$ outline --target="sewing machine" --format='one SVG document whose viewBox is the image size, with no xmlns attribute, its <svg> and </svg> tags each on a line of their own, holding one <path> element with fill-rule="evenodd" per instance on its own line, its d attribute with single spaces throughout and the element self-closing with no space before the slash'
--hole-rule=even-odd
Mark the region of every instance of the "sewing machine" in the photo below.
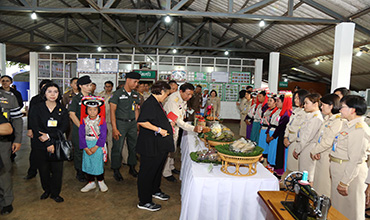
<svg viewBox="0 0 370 220">
<path fill-rule="evenodd" d="M 294 201 L 287 201 L 287 196 L 285 200 L 281 202 L 282 204 L 289 212 L 295 219 L 301 220 L 318 219 L 323 220 L 327 219 L 328 214 L 331 204 L 330 198 L 326 197 L 325 195 L 319 196 L 307 181 L 307 175 L 301 172 L 297 171 L 291 173 L 285 178 L 284 183 L 288 191 L 295 192 L 295 197 Z"/>
</svg>

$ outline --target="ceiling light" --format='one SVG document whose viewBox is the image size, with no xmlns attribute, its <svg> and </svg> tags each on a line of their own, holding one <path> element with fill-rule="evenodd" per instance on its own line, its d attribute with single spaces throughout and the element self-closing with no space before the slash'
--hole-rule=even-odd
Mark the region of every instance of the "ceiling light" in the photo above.
<svg viewBox="0 0 370 220">
<path fill-rule="evenodd" d="M 320 61 L 318 59 L 315 63 L 315 65 L 319 65 L 320 63 Z"/>
<path fill-rule="evenodd" d="M 285 77 L 284 82 L 288 82 L 288 79 L 286 78 Z"/>
<path fill-rule="evenodd" d="M 259 23 L 260 28 L 261 27 L 264 27 L 265 25 L 265 21 L 263 20 L 262 19 Z"/>
<path fill-rule="evenodd" d="M 35 20 L 37 19 L 37 15 L 34 11 L 31 15 L 31 17 L 34 21 Z"/>
<path fill-rule="evenodd" d="M 362 51 L 358 51 L 356 54 L 356 56 L 361 56 L 363 52 Z"/>
<path fill-rule="evenodd" d="M 174 54 L 177 53 L 177 49 L 173 49 L 172 51 Z"/>
<path fill-rule="evenodd" d="M 170 16 L 166 16 L 164 20 L 166 23 L 170 23 L 171 21 L 171 17 Z"/>
<path fill-rule="evenodd" d="M 51 48 L 49 47 L 51 46 L 47 45 L 46 44 L 45 49 L 49 50 Z"/>
<path fill-rule="evenodd" d="M 100 52 L 102 49 L 101 47 L 98 47 L 97 50 L 98 51 Z"/>
<path fill-rule="evenodd" d="M 224 53 L 226 56 L 229 55 L 229 51 L 225 51 Z"/>
</svg>

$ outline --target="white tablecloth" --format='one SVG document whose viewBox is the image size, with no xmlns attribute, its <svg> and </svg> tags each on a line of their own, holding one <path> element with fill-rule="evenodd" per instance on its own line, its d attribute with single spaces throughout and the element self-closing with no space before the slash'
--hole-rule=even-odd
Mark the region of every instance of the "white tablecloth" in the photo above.
<svg viewBox="0 0 370 220">
<path fill-rule="evenodd" d="M 249 177 L 238 177 L 225 174 L 220 171 L 221 165 L 215 166 L 209 174 L 208 170 L 209 164 L 196 163 L 191 160 L 189 154 L 194 151 L 205 149 L 203 141 L 199 141 L 200 145 L 196 146 L 196 138 L 194 132 L 184 132 L 181 144 L 182 162 L 180 179 L 182 180 L 181 193 L 181 198 L 182 202 L 180 219 L 187 220 L 207 219 L 214 220 L 240 220 L 249 219 L 247 220 L 274 219 L 257 193 L 259 190 L 274 191 L 279 191 L 279 184 L 278 179 L 259 163 L 257 167 L 257 174 Z"/>
</svg>

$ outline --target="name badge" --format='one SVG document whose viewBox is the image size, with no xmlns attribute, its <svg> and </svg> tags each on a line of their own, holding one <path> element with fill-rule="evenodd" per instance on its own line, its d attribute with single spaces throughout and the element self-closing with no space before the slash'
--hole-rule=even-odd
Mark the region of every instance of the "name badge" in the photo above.
<svg viewBox="0 0 370 220">
<path fill-rule="evenodd" d="M 137 98 L 137 95 L 133 95 L 134 98 Z"/>
<path fill-rule="evenodd" d="M 118 98 L 120 99 L 128 99 L 128 96 L 124 95 L 123 95 Z"/>
<path fill-rule="evenodd" d="M 51 119 L 47 121 L 49 122 L 48 123 L 47 126 L 50 127 L 57 127 L 58 121 L 56 120 Z"/>
<path fill-rule="evenodd" d="M 3 112 L 3 116 L 7 119 L 8 119 L 8 113 L 7 112 Z"/>
</svg>

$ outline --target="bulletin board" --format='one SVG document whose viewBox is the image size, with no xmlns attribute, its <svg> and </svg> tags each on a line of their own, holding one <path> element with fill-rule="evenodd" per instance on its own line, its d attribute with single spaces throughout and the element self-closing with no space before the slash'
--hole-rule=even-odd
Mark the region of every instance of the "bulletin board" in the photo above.
<svg viewBox="0 0 370 220">
<path fill-rule="evenodd" d="M 78 77 L 81 77 L 86 75 L 90 76 L 91 81 L 96 84 L 96 87 L 95 94 L 99 94 L 98 93 L 103 91 L 104 89 L 104 82 L 108 81 L 112 81 L 115 85 L 117 81 L 117 73 L 103 73 L 95 72 L 93 73 L 80 73 L 79 72 Z"/>
</svg>

